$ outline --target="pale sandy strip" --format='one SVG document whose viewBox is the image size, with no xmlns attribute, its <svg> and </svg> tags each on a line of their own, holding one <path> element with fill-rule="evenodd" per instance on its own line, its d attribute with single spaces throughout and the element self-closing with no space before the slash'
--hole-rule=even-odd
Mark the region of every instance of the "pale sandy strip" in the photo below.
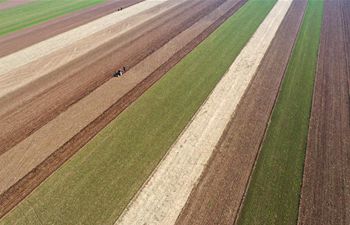
<svg viewBox="0 0 350 225">
<path fill-rule="evenodd" d="M 56 70 L 71 61 L 86 54 L 101 45 L 125 33 L 135 27 L 151 19 L 185 1 L 183 0 L 178 0 L 176 1 L 170 1 L 170 4 L 162 4 L 148 9 L 152 11 L 150 12 L 145 9 L 137 15 L 119 22 L 101 31 L 89 36 L 63 48 L 59 49 L 44 57 L 40 58 L 22 66 L 16 68 L 0 76 L 0 97 L 4 96 L 12 92 L 17 90 L 35 80 L 45 76 L 51 72 Z M 54 83 L 64 79 L 68 74 L 63 74 L 58 77 L 54 77 Z M 121 45 L 122 43 L 117 43 Z M 162 0 L 165 1 L 169 0 Z"/>
<path fill-rule="evenodd" d="M 207 100 L 202 106 L 189 125 L 181 135 L 143 188 L 134 199 L 134 200 L 116 223 L 117 225 L 150 224 L 165 224 L 169 225 L 174 224 L 192 189 L 196 183 L 226 126 L 230 119 L 239 101 L 256 71 L 266 51 L 290 5 L 292 0 L 282 0 L 277 3 L 232 65 L 229 70 L 218 84 Z"/>
<path fill-rule="evenodd" d="M 232 4 L 233 0 L 230 0 L 173 39 L 168 43 L 129 71 L 125 76 L 117 79 L 112 79 L 97 89 L 89 95 L 71 107 L 23 141 L 2 155 L 0 157 L 0 194 L 6 190 L 39 164 L 53 152 L 80 131 L 84 127 L 91 122 L 138 83 L 170 58 L 176 52 L 182 48 L 202 32 L 229 9 Z"/>
<path fill-rule="evenodd" d="M 136 4 L 125 9 L 124 10 L 113 13 L 71 30 L 63 33 L 51 38 L 14 53 L 10 55 L 0 58 L 0 76 L 18 67 L 26 64 L 41 57 L 45 56 L 49 54 L 54 51 L 64 47 L 83 38 L 105 29 L 110 26 L 114 25 L 114 24 L 148 9 L 167 1 L 168 0 L 146 0 L 146 1 Z"/>
</svg>

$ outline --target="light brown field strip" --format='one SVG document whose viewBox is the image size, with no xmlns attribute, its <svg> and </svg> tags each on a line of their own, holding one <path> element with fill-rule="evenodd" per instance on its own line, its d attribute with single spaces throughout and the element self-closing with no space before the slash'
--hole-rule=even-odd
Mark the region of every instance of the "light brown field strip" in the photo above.
<svg viewBox="0 0 350 225">
<path fill-rule="evenodd" d="M 40 163 L 40 165 L 33 170 L 8 190 L 0 196 L 0 214 L 2 215 L 15 205 L 28 194 L 48 176 L 54 171 L 100 130 L 106 125 L 163 75 L 167 71 L 196 46 L 200 42 L 204 39 L 214 30 L 227 18 L 241 6 L 246 1 L 229 0 L 224 6 L 210 13 L 190 28 L 182 33 L 159 50 L 147 58 L 127 73 L 128 74 L 120 79 L 112 79 L 96 90 L 87 97 L 72 107 L 24 141 L 28 144 L 23 146 L 23 148 L 19 150 L 17 155 L 11 155 L 8 160 L 18 159 L 20 165 L 30 159 L 38 160 L 32 165 L 27 164 L 20 169 L 28 168 L 25 173 L 18 171 L 24 175 Z M 47 139 L 48 135 L 57 137 L 61 135 L 66 135 L 67 140 L 75 135 L 70 141 L 64 144 L 65 140 L 55 143 L 54 139 Z M 24 158 L 19 157 L 26 151 L 26 147 L 29 147 L 30 155 L 24 154 Z M 49 156 L 42 164 L 37 158 L 44 159 Z M 35 146 L 30 146 L 30 140 L 35 141 Z M 46 151 L 54 151 L 59 147 L 58 151 L 52 154 Z M 6 178 L 5 173 L 1 173 L 1 177 Z M 84 128 L 90 121 L 94 122 Z M 12 152 L 13 149 L 0 158 Z M 99 101 L 102 97 L 105 101 Z M 11 165 L 16 167 L 16 163 Z"/>
<path fill-rule="evenodd" d="M 349 0 L 325 0 L 323 24 L 321 35 L 320 47 L 311 115 L 307 148 L 305 164 L 298 224 L 313 225 L 325 224 L 330 225 L 346 225 L 350 224 L 350 113 L 349 82 L 350 71 L 349 46 L 350 38 L 349 34 L 350 12 Z"/>
<path fill-rule="evenodd" d="M 197 186 L 193 191 L 176 224 L 218 224 L 222 225 L 229 224 L 234 224 L 246 189 L 249 178 L 251 173 L 269 120 L 290 55 L 301 24 L 307 1 L 294 1 L 292 5 L 262 61 L 256 75 L 238 106 L 234 116 L 228 125 L 207 166 Z"/>
<path fill-rule="evenodd" d="M 105 3 L 99 4 L 95 6 L 62 16 L 32 27 L 25 29 L 0 37 L 0 57 L 3 57 L 40 42 L 62 33 L 78 27 L 107 15 L 114 12 L 119 8 L 126 8 L 141 2 L 145 0 L 112 0 Z"/>
</svg>

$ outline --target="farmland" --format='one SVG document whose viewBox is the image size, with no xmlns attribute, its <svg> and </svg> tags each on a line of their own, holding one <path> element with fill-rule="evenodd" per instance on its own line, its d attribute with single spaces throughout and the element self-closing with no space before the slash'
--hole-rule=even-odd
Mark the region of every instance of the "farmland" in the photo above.
<svg viewBox="0 0 350 225">
<path fill-rule="evenodd" d="M 263 137 L 265 128 L 282 79 L 289 56 L 286 52 L 291 52 L 293 45 L 303 14 L 304 2 L 298 1 L 291 5 L 291 8 L 276 35 L 264 57 L 256 74 L 255 77 L 240 104 L 246 107 L 238 107 L 234 116 L 225 131 L 216 149 L 212 158 L 207 167 L 198 186 L 193 192 L 187 207 L 185 207 L 178 221 L 179 224 L 211 224 L 212 218 L 216 218 L 215 223 L 220 224 L 233 224 L 237 216 L 248 178 L 254 164 L 260 142 Z M 275 63 L 276 60 L 280 60 L 280 64 Z M 287 36 L 286 30 L 289 30 L 288 36 Z"/>
<path fill-rule="evenodd" d="M 56 17 L 87 7 L 97 4 L 101 3 L 105 0 L 87 0 L 79 1 L 65 0 L 59 1 L 49 0 L 47 1 L 34 1 L 34 2 L 7 9 L 0 11 L 0 36 L 25 28 L 32 26 L 36 24 L 44 22 Z"/>
<path fill-rule="evenodd" d="M 121 225 L 157 224 L 161 225 L 262 224 L 346 224 L 350 222 L 349 145 L 350 130 L 349 85 L 349 64 L 350 4 L 345 0 L 124 0 L 0 1 L 0 224 L 116 224 Z"/>
<path fill-rule="evenodd" d="M 332 2 L 326 1 L 325 4 L 323 24 L 319 56 L 319 66 L 316 73 L 316 77 L 314 93 L 313 106 L 311 112 L 311 116 L 306 156 L 299 217 L 298 224 L 317 224 L 321 223 L 334 224 L 345 224 L 349 223 L 349 203 L 350 199 L 349 190 L 349 151 L 350 147 L 349 136 L 350 132 L 349 121 L 349 23 L 349 3 L 346 1 L 338 1 Z"/>
<path fill-rule="evenodd" d="M 187 60 L 182 61 L 163 79 L 123 113 L 101 133 L 66 165 L 45 182 L 50 186 L 51 181 L 58 180 L 62 181 L 61 185 L 56 187 L 63 191 L 61 187 L 74 191 L 74 189 L 69 188 L 69 183 L 77 179 L 82 179 L 82 186 L 87 178 L 85 173 L 77 173 L 72 177 L 67 177 L 66 172 L 71 173 L 73 167 L 78 167 L 82 170 L 82 161 L 89 162 L 84 165 L 86 171 L 97 167 L 94 153 L 102 157 L 110 158 L 114 155 L 116 161 L 120 161 L 120 166 L 110 163 L 113 167 L 118 166 L 112 170 L 107 167 L 91 175 L 90 185 L 100 184 L 92 180 L 101 178 L 103 174 L 105 182 L 110 181 L 109 188 L 113 190 L 119 189 L 120 196 L 115 204 L 120 204 L 118 212 L 118 206 L 110 207 L 109 201 L 104 201 L 106 206 L 98 213 L 92 204 L 90 209 L 98 214 L 91 214 L 91 218 L 99 219 L 96 215 L 103 219 L 101 212 L 109 208 L 116 214 L 125 207 L 126 203 L 138 189 L 148 175 L 181 131 L 198 107 L 204 100 L 210 91 L 207 85 L 213 87 L 232 62 L 234 57 L 238 54 L 240 49 L 249 38 L 249 34 L 254 33 L 254 27 L 259 25 L 259 20 L 252 20 L 252 25 L 240 28 L 249 30 L 244 37 L 239 36 L 233 40 L 230 35 L 225 35 L 227 29 L 231 30 L 236 24 L 252 15 L 254 7 L 250 6 L 231 20 L 188 56 Z M 207 53 L 215 50 L 219 54 L 227 54 L 227 60 L 223 61 L 218 57 L 218 65 L 225 63 L 220 71 L 215 71 L 216 76 L 207 68 L 202 67 L 203 63 L 196 63 L 203 61 L 209 66 Z M 192 70 L 184 71 L 188 64 L 198 65 L 193 71 L 199 71 L 193 74 Z M 236 45 L 231 45 L 233 49 L 224 48 L 223 39 Z M 189 96 L 183 94 L 192 84 L 195 79 L 197 86 L 191 86 L 191 92 Z M 40 194 L 47 201 L 53 200 L 51 204 L 57 204 L 54 196 L 48 198 Z M 73 208 L 81 209 L 72 205 L 71 209 L 66 208 L 66 213 L 71 213 Z M 128 185 L 124 185 L 120 180 L 125 180 L 130 177 Z M 106 188 L 106 183 L 103 186 L 91 188 L 99 192 L 99 188 Z M 109 137 L 101 147 L 98 143 L 107 137 Z M 164 111 L 170 108 L 179 109 L 170 112 Z M 101 155 L 100 149 L 110 150 Z M 71 223 L 76 222 L 77 217 L 73 216 Z M 90 197 L 99 195 L 89 192 Z M 107 195 L 103 199 L 114 199 Z M 59 205 L 51 208 L 57 211 Z M 76 203 L 83 207 L 84 203 Z M 168 104 L 175 104 L 171 108 Z M 60 204 L 67 204 L 63 200 Z M 163 123 L 157 123 L 160 119 Z M 44 218 L 53 219 L 49 216 Z M 124 130 L 129 132 L 118 132 Z M 83 195 L 85 193 L 74 193 Z M 118 149 L 112 146 L 119 146 Z M 83 189 L 76 189 L 80 192 Z M 154 97 L 158 101 L 153 101 Z M 176 121 L 176 126 L 172 125 Z M 141 159 L 145 163 L 140 163 Z M 111 171 L 116 171 L 115 175 Z M 139 116 L 142 111 L 142 117 Z"/>
<path fill-rule="evenodd" d="M 305 154 L 308 130 L 308 125 L 312 100 L 312 92 L 314 84 L 314 76 L 316 69 L 319 41 L 322 17 L 323 1 L 311 1 L 308 4 L 300 31 L 286 71 L 284 80 L 263 142 L 255 169 L 247 194 L 240 219 L 239 224 L 259 224 L 262 222 L 268 224 L 273 224 L 275 220 L 280 224 L 290 224 L 297 221 L 303 165 Z"/>
<path fill-rule="evenodd" d="M 88 7 L 84 9 L 79 10 L 73 13 L 68 13 L 57 18 L 48 20 L 48 21 L 40 23 L 37 25 L 18 30 L 18 31 L 10 33 L 9 34 L 0 36 L 0 56 L 2 57 L 30 46 L 39 42 L 55 36 L 83 25 L 87 23 L 98 19 L 111 13 L 115 11 L 115 9 L 129 7 L 144 0 L 119 0 L 117 1 L 108 1 L 103 4 L 98 4 L 92 7 Z"/>
</svg>

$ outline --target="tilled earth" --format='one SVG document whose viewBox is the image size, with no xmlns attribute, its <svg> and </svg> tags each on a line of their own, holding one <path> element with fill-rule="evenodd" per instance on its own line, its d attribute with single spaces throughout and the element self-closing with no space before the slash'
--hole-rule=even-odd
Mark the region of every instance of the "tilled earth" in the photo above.
<svg viewBox="0 0 350 225">
<path fill-rule="evenodd" d="M 349 67 L 350 63 L 349 57 L 350 47 L 349 25 L 350 21 L 350 5 L 348 0 L 325 0 L 324 7 L 323 29 L 321 33 L 320 47 L 316 77 L 307 148 L 299 216 L 299 224 L 316 225 L 322 224 L 333 225 L 341 225 L 350 224 L 350 112 L 349 83 L 350 71 Z"/>
</svg>

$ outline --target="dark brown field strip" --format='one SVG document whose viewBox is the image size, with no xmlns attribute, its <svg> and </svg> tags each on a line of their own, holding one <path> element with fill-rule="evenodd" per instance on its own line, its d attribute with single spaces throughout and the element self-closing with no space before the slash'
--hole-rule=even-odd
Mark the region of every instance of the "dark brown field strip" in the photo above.
<svg viewBox="0 0 350 225">
<path fill-rule="evenodd" d="M 53 119 L 70 106 L 90 93 L 95 89 L 107 81 L 112 78 L 112 72 L 121 67 L 126 65 L 129 69 L 141 61 L 168 42 L 171 39 L 189 27 L 226 0 L 202 1 L 187 1 L 146 23 L 141 25 L 105 44 L 72 62 L 45 76 L 41 79 L 35 81 L 43 86 L 50 77 L 58 77 L 62 74 L 69 74 L 67 78 L 36 96 L 32 98 L 27 102 L 11 111 L 1 116 L 0 121 L 0 154 L 2 154 Z M 38 85 L 31 83 L 29 86 L 29 92 L 36 89 Z M 125 43 L 121 47 L 118 43 Z"/>
<path fill-rule="evenodd" d="M 176 225 L 189 224 L 210 224 L 231 225 L 235 223 L 247 186 L 268 122 L 278 94 L 279 90 L 302 20 L 306 6 L 307 0 L 293 2 L 278 31 L 262 61 L 255 76 L 237 108 L 234 116 L 228 125 L 204 171 L 197 186 L 193 190 L 184 208 L 177 221 Z"/>
<path fill-rule="evenodd" d="M 349 31 L 349 4 L 348 0 L 325 0 L 323 24 L 321 35 L 320 48 L 311 115 L 302 189 L 302 194 L 299 213 L 299 224 L 312 225 L 318 225 L 322 224 L 333 225 L 346 225 L 350 224 L 350 128 L 349 77 L 350 73 L 349 60 L 349 44 L 350 40 Z"/>
<path fill-rule="evenodd" d="M 248 0 L 239 0 L 229 11 L 217 20 L 204 31 L 182 49 L 169 59 L 166 63 L 162 65 L 117 102 L 113 105 L 72 139 L 51 155 L 42 163 L 0 196 L 0 218 L 2 217 L 20 202 L 66 161 L 72 156 L 110 122 L 116 117 L 149 88 L 193 49 L 207 37 L 228 18 L 240 8 Z"/>
<path fill-rule="evenodd" d="M 118 1 L 108 1 L 105 3 L 101 4 L 73 13 L 49 21 L 29 28 L 18 31 L 0 38 L 0 57 L 5 56 L 20 50 L 44 40 L 77 27 L 85 24 L 92 21 L 116 11 L 119 8 L 126 8 L 133 5 L 145 0 L 120 0 Z"/>
</svg>

